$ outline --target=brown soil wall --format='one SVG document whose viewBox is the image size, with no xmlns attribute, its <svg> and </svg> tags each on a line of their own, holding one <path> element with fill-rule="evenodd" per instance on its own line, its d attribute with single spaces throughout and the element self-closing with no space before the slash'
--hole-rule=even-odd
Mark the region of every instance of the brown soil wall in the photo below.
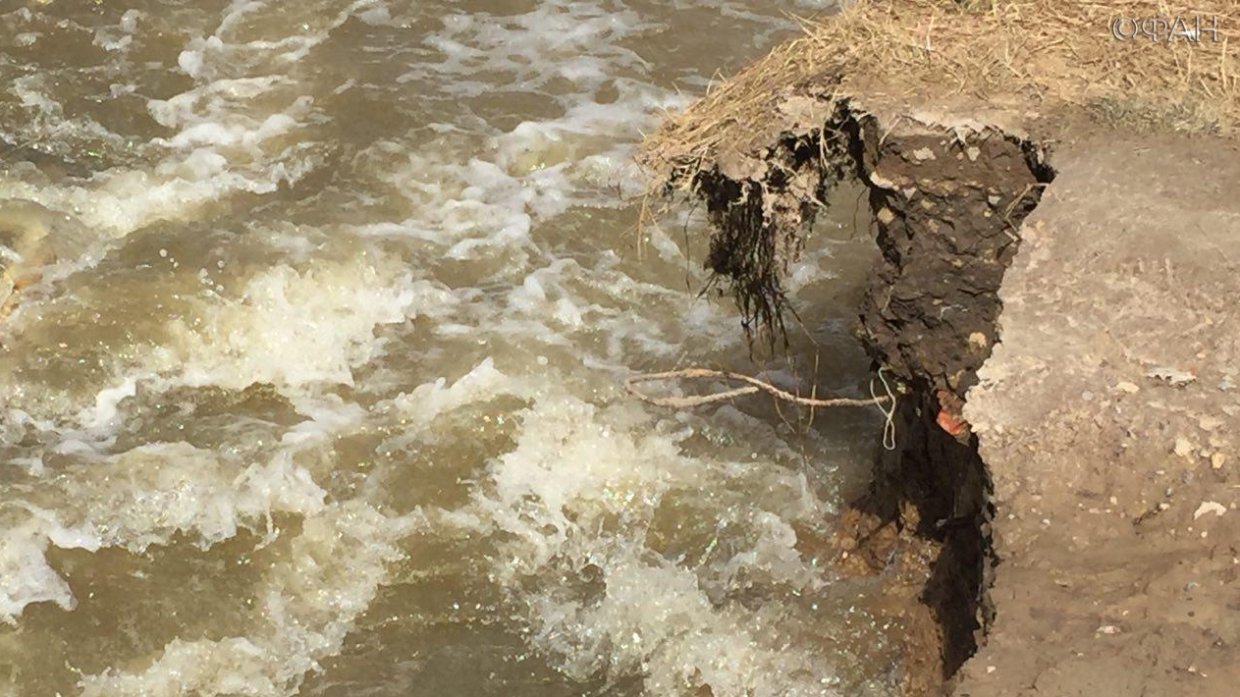
<svg viewBox="0 0 1240 697">
<path fill-rule="evenodd" d="M 977 382 L 977 373 L 998 338 L 999 285 L 1019 246 L 1019 224 L 1036 205 L 1053 174 L 1041 149 L 1028 141 L 995 131 L 964 135 L 925 127 L 889 133 L 872 117 L 862 122 L 855 139 L 859 176 L 868 184 L 882 257 L 861 308 L 862 341 L 877 362 L 905 382 L 912 394 L 901 402 L 898 417 L 899 448 L 879 464 L 871 499 L 861 504 L 883 519 L 899 514 L 905 501 L 916 509 L 916 520 L 902 520 L 920 536 L 938 541 L 942 549 L 931 570 L 922 599 L 933 611 L 943 633 L 943 675 L 950 678 L 976 650 L 980 637 L 993 615 L 987 592 L 995 563 L 990 530 L 992 516 L 990 475 L 978 452 L 978 444 L 960 415 L 965 391 Z"/>
</svg>

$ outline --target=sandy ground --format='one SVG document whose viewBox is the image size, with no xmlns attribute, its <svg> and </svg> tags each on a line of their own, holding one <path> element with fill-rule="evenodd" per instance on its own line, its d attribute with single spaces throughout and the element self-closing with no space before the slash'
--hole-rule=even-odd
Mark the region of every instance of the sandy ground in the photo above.
<svg viewBox="0 0 1240 697">
<path fill-rule="evenodd" d="M 1039 695 L 1104 697 L 1233 695 L 1240 691 L 1240 498 L 1240 234 L 1240 150 L 1228 142 L 1130 136 L 1110 132 L 1057 144 L 1052 161 L 1059 175 L 1024 225 L 1024 242 L 1002 285 L 1001 340 L 969 394 L 965 414 L 980 437 L 980 453 L 994 474 L 996 515 L 995 623 L 984 646 L 963 668 L 957 696 Z"/>
</svg>

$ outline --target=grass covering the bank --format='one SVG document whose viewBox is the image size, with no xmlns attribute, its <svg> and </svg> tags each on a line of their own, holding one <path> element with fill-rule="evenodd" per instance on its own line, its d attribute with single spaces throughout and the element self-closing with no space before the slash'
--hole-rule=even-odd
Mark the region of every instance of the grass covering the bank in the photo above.
<svg viewBox="0 0 1240 697">
<path fill-rule="evenodd" d="M 1236 0 L 1204 0 L 1194 3 L 1130 0 L 1083 2 L 1070 0 L 856 0 L 835 15 L 804 21 L 805 35 L 779 47 L 664 124 L 647 142 L 640 160 L 665 182 L 672 171 L 716 159 L 724 148 L 746 154 L 768 145 L 770 124 L 788 97 L 807 96 L 828 101 L 832 95 L 854 93 L 861 84 L 913 103 L 956 98 L 1036 109 L 1077 106 L 1108 122 L 1188 132 L 1235 134 L 1240 116 L 1240 3 Z M 1195 42 L 1181 34 L 1199 26 L 1204 30 Z M 1139 33 L 1143 28 L 1162 33 L 1158 41 Z"/>
</svg>

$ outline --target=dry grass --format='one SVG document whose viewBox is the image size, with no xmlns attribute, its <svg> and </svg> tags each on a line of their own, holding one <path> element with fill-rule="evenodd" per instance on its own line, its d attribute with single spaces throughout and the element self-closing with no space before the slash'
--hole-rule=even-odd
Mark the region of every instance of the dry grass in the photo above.
<svg viewBox="0 0 1240 697">
<path fill-rule="evenodd" d="M 1240 0 L 1202 0 L 1194 4 L 1148 0 L 1084 2 L 1062 0 L 858 0 L 833 17 L 805 23 L 806 35 L 776 49 L 669 121 L 647 141 L 641 160 L 663 182 L 716 160 L 727 149 L 748 154 L 768 145 L 781 102 L 798 94 L 826 101 L 866 84 L 914 102 L 956 97 L 1004 101 L 1035 108 L 1078 107 L 1112 121 L 1141 123 L 1178 130 L 1235 134 L 1240 114 Z M 1121 41 L 1111 35 L 1115 18 L 1217 16 L 1218 42 L 1206 33 L 1196 44 L 1183 40 L 1155 43 L 1143 38 Z"/>
<path fill-rule="evenodd" d="M 639 232 L 662 216 L 653 201 L 697 197 L 705 202 L 714 230 L 707 266 L 713 270 L 712 284 L 727 282 L 736 301 L 749 339 L 764 337 L 772 350 L 785 331 L 784 315 L 791 310 L 783 290 L 783 276 L 798 254 L 804 226 L 812 222 L 824 191 L 845 174 L 852 157 L 837 139 L 844 114 L 854 116 L 881 101 L 885 108 L 945 110 L 985 119 L 983 106 L 1005 115 L 1078 111 L 1103 121 L 1138 128 L 1236 135 L 1240 118 L 1240 0 L 1202 0 L 1195 4 L 1155 0 L 1080 2 L 1073 0 L 856 0 L 835 16 L 804 22 L 805 35 L 779 47 L 677 115 L 672 115 L 646 142 L 638 158 L 654 185 L 642 209 Z M 1217 17 L 1217 42 L 1208 33 L 1196 41 L 1118 40 L 1111 33 L 1116 18 Z M 809 162 L 797 148 L 818 149 Z"/>
</svg>

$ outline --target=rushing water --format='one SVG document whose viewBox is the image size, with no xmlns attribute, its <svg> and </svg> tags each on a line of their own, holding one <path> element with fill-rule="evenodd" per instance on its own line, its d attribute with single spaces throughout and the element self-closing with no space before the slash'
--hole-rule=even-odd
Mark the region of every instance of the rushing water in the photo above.
<svg viewBox="0 0 1240 697">
<path fill-rule="evenodd" d="M 435 695 L 715 695 L 888 694 L 895 667 L 891 624 L 866 605 L 876 581 L 837 579 L 826 543 L 842 497 L 875 455 L 876 411 L 820 414 L 812 429 L 760 399 L 677 413 L 633 401 L 618 386 L 632 372 L 699 364 L 806 375 L 824 389 L 862 395 L 865 364 L 847 335 L 856 287 L 832 268 L 865 268 L 850 205 L 820 226 L 791 282 L 807 323 L 791 362 L 751 363 L 730 301 L 701 297 L 702 223 L 670 220 L 636 246 L 637 194 L 644 186 L 629 161 L 643 130 L 797 28 L 790 15 L 822 12 L 822 3 L 783 0 L 155 0 L 0 0 L 0 196 L 47 206 L 0 202 L 0 227 L 69 222 L 89 235 L 82 249 L 44 270 L 0 332 L 0 695 Z"/>
</svg>

